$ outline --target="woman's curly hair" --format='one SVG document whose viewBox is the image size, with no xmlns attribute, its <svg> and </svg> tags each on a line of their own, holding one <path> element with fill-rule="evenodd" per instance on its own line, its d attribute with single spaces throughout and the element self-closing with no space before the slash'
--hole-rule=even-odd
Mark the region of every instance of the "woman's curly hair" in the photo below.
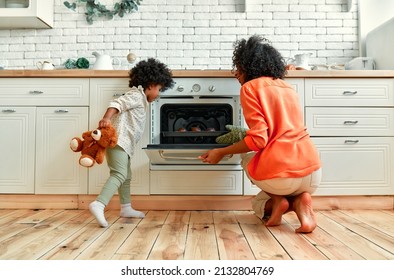
<svg viewBox="0 0 394 280">
<path fill-rule="evenodd" d="M 164 91 L 174 86 L 174 82 L 172 78 L 172 73 L 167 66 L 163 63 L 153 58 L 147 58 L 149 59 L 138 62 L 130 71 L 129 74 L 129 87 L 136 87 L 141 86 L 145 89 L 152 85 L 162 85 L 161 91 Z"/>
<path fill-rule="evenodd" d="M 269 77 L 273 77 L 273 79 L 279 78 L 283 79 L 286 74 L 285 63 L 284 59 L 278 51 L 273 47 L 268 39 L 258 35 L 253 35 L 246 41 L 245 39 L 237 40 L 234 44 L 234 48 L 232 60 L 233 62 L 233 69 L 236 69 L 245 75 L 245 82 L 264 76 Z"/>
</svg>

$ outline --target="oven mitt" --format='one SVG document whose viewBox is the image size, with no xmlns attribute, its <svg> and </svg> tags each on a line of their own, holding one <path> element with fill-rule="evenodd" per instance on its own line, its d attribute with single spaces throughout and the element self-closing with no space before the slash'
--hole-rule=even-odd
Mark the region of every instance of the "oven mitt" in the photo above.
<svg viewBox="0 0 394 280">
<path fill-rule="evenodd" d="M 231 132 L 229 132 L 216 138 L 216 142 L 219 144 L 232 144 L 238 142 L 243 139 L 246 135 L 246 133 L 247 129 L 245 128 L 239 127 L 241 126 L 226 125 L 225 128 Z"/>
</svg>

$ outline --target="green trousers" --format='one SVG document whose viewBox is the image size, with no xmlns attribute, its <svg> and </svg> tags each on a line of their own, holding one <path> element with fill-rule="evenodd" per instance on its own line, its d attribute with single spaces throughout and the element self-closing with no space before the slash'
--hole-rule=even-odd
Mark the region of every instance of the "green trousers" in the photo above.
<svg viewBox="0 0 394 280">
<path fill-rule="evenodd" d="M 106 153 L 106 158 L 108 166 L 110 170 L 110 175 L 103 187 L 99 195 L 96 200 L 100 201 L 105 205 L 107 205 L 113 196 L 118 192 L 121 205 L 122 204 L 131 203 L 130 194 L 131 172 L 130 164 L 131 162 L 129 155 L 118 145 L 113 148 L 107 148 Z"/>
</svg>

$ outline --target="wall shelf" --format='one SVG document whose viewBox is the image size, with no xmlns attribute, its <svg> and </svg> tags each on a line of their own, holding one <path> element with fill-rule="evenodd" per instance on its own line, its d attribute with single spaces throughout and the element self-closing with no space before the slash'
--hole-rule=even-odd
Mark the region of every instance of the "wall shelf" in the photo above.
<svg viewBox="0 0 394 280">
<path fill-rule="evenodd" d="M 22 7 L 14 8 L 7 7 L 7 0 L 0 0 L 0 29 L 14 29 L 35 28 L 39 29 L 44 28 L 53 28 L 54 8 L 54 0 L 26 0 L 26 8 Z"/>
</svg>

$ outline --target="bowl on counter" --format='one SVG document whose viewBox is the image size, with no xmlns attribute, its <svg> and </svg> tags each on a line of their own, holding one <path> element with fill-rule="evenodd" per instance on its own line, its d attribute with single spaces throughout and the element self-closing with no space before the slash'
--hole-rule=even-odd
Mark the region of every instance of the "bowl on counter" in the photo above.
<svg viewBox="0 0 394 280">
<path fill-rule="evenodd" d="M 29 1 L 21 0 L 6 0 L 5 7 L 8 8 L 27 8 L 28 6 Z"/>
</svg>

